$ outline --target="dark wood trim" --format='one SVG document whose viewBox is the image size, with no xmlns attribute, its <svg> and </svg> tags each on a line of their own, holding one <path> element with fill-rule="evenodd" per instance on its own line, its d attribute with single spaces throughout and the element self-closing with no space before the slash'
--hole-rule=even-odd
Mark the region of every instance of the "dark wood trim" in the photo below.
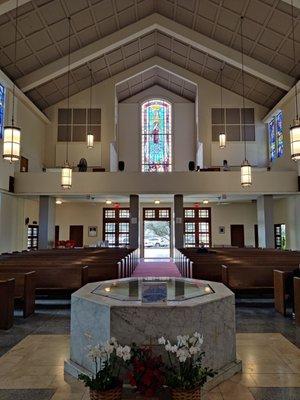
<svg viewBox="0 0 300 400">
<path fill-rule="evenodd" d="M 124 218 L 120 217 L 120 211 L 124 211 L 125 210 L 129 212 L 130 214 L 130 209 L 129 207 L 125 207 L 115 208 L 112 207 L 108 208 L 103 208 L 103 222 L 102 237 L 104 241 L 105 239 L 105 234 L 114 234 L 115 238 L 115 241 L 113 246 L 117 247 L 124 246 L 129 246 L 130 215 L 129 216 L 128 218 Z M 105 229 L 105 224 L 107 223 L 115 223 L 115 232 L 106 232 Z M 119 235 L 122 234 L 126 234 L 128 233 L 128 242 L 129 243 L 125 244 L 119 242 Z M 128 232 L 121 232 L 120 231 L 119 227 L 120 223 L 128 223 L 129 227 Z M 106 217 L 105 214 L 107 210 L 111 210 L 115 211 L 115 217 L 113 218 Z"/>
<path fill-rule="evenodd" d="M 213 246 L 212 245 L 212 234 L 211 213 L 211 208 L 209 207 L 184 207 L 184 215 L 183 222 L 184 224 L 183 229 L 184 235 L 190 233 L 185 231 L 185 223 L 192 222 L 190 223 L 195 223 L 195 247 L 199 247 L 200 243 L 199 238 L 199 233 L 201 233 L 199 230 L 199 223 L 202 222 L 208 222 L 209 224 L 209 233 L 208 231 L 209 237 L 209 247 Z M 208 212 L 208 217 L 202 217 L 196 216 L 192 218 L 186 217 L 185 216 L 185 211 L 187 210 L 194 210 L 196 215 L 196 211 L 203 210 L 207 210 Z"/>
</svg>

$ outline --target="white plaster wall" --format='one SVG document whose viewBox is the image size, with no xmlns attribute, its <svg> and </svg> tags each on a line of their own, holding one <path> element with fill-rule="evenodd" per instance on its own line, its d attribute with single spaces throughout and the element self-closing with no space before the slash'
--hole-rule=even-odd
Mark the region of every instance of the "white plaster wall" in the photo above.
<svg viewBox="0 0 300 400">
<path fill-rule="evenodd" d="M 10 252 L 15 250 L 19 251 L 25 249 L 26 237 L 26 229 L 24 215 L 24 199 L 8 194 L 0 193 L 0 253 L 5 252 Z"/>
<path fill-rule="evenodd" d="M 157 57 L 148 60 L 94 86 L 94 93 L 93 106 L 101 108 L 102 112 L 101 143 L 101 163 L 108 171 L 110 167 L 109 156 L 110 158 L 109 144 L 115 140 L 117 130 L 120 140 L 122 133 L 127 139 L 126 143 L 119 143 L 119 159 L 122 160 L 134 143 L 138 143 L 136 136 L 140 128 L 138 112 L 132 107 L 124 108 L 125 116 L 118 115 L 121 111 L 121 107 L 117 110 L 115 100 L 115 85 L 136 74 L 154 65 L 158 65 L 195 83 L 198 89 L 198 96 L 196 103 L 195 117 L 193 122 L 195 137 L 191 136 L 192 143 L 185 141 L 188 153 L 184 157 L 184 161 L 195 158 L 195 139 L 203 143 L 204 161 L 204 166 L 221 165 L 223 159 L 227 159 L 230 165 L 239 165 L 244 158 L 243 151 L 244 147 L 242 142 L 238 143 L 230 142 L 222 152 L 218 148 L 217 143 L 212 143 L 211 120 L 211 108 L 220 106 L 220 90 L 219 86 L 197 75 Z M 256 131 L 256 142 L 249 145 L 249 160 L 255 165 L 262 166 L 267 165 L 267 132 L 266 127 L 262 120 L 267 113 L 268 109 L 246 99 L 246 107 L 255 107 Z M 55 156 L 55 151 L 57 136 L 57 108 L 65 107 L 67 102 L 63 101 L 45 110 L 51 121 L 47 136 L 47 151 L 45 155 L 47 167 L 52 167 L 56 165 Z M 224 89 L 224 107 L 241 107 L 243 97 Z M 70 107 L 87 107 L 89 91 L 85 90 L 71 97 Z M 136 165 L 139 161 L 140 157 L 136 160 L 128 160 L 128 170 L 136 169 Z M 137 102 L 137 97 L 133 96 L 129 102 L 122 102 L 119 106 L 133 102 Z M 126 132 L 119 129 L 126 123 Z M 180 114 L 176 111 L 176 115 L 180 118 Z M 116 120 L 120 126 L 116 127 Z M 180 166 L 186 163 L 180 162 Z M 186 116 L 182 121 L 190 116 Z M 129 139 L 129 130 L 131 135 Z M 193 151 L 190 149 L 194 146 Z"/>
<path fill-rule="evenodd" d="M 113 79 L 109 79 L 94 86 L 93 93 L 93 108 L 101 108 L 101 146 L 95 151 L 100 151 L 95 161 L 93 152 L 86 153 L 86 142 L 79 142 L 76 149 L 76 153 L 73 158 L 73 165 L 75 165 L 75 160 L 80 159 L 82 154 L 84 153 L 87 159 L 88 165 L 93 165 L 96 160 L 99 165 L 103 166 L 108 172 L 110 169 L 110 143 L 115 140 L 115 91 Z M 48 117 L 51 121 L 51 123 L 48 127 L 47 131 L 45 161 L 47 167 L 52 167 L 59 166 L 60 160 L 56 158 L 57 134 L 57 128 L 58 108 L 66 108 L 66 99 L 46 109 L 45 112 Z M 89 88 L 83 91 L 78 93 L 70 98 L 70 108 L 86 108 L 89 103 Z"/>
<path fill-rule="evenodd" d="M 280 224 L 282 223 L 286 225 L 286 245 L 287 249 L 300 250 L 300 236 L 299 215 L 297 205 L 300 201 L 300 197 L 299 194 L 294 196 L 290 196 L 280 199 L 276 199 L 274 202 L 274 224 Z"/>
<path fill-rule="evenodd" d="M 21 129 L 22 136 L 21 137 L 21 155 L 29 160 L 29 172 L 36 172 L 41 171 L 44 163 L 45 133 L 46 135 L 46 123 L 31 109 L 17 98 L 16 97 L 15 113 L 16 123 Z M 3 146 L 3 141 L 1 138 L 0 143 L 0 189 L 8 190 L 9 184 L 9 176 L 14 176 L 14 173 L 20 171 L 20 163 L 18 162 L 11 164 L 7 161 L 3 160 L 2 156 Z M 5 123 L 11 123 L 11 117 L 12 97 L 11 93 L 7 90 L 6 103 Z"/>
</svg>

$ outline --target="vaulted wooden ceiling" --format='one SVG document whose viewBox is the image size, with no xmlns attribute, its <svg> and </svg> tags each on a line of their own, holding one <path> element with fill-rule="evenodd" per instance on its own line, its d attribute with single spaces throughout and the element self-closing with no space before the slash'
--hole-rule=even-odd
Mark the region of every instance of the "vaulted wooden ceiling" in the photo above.
<svg viewBox="0 0 300 400">
<path fill-rule="evenodd" d="M 241 94 L 240 45 L 240 16 L 245 15 L 244 26 L 246 60 L 246 97 L 256 102 L 270 108 L 280 99 L 299 77 L 300 71 L 299 60 L 293 61 L 291 29 L 291 7 L 287 1 L 275 0 L 36 0 L 30 1 L 20 0 L 18 30 L 17 63 L 13 62 L 13 48 L 15 17 L 15 10 L 7 8 L 11 0 L 0 2 L 0 67 L 42 110 L 65 98 L 67 94 L 66 64 L 68 25 L 67 17 L 71 15 L 72 33 L 71 44 L 72 48 L 71 95 L 89 87 L 89 68 L 92 68 L 95 83 L 100 82 L 154 56 L 158 56 L 197 74 L 218 84 L 220 67 L 224 65 L 224 87 Z M 300 55 L 300 37 L 299 8 L 293 8 L 296 19 L 296 54 Z M 160 83 L 159 69 L 153 67 L 153 83 Z M 176 86 L 169 85 L 169 89 L 176 91 Z"/>
</svg>

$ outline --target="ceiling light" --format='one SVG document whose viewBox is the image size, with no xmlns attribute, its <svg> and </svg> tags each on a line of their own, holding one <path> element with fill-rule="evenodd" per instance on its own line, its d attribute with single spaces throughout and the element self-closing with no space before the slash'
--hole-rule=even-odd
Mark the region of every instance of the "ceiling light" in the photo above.
<svg viewBox="0 0 300 400">
<path fill-rule="evenodd" d="M 69 143 L 71 123 L 70 118 L 71 111 L 70 108 L 70 63 L 71 41 L 71 19 L 72 18 L 68 17 L 69 28 L 68 37 L 68 61 L 67 84 L 67 98 L 68 120 L 68 133 L 66 147 L 66 159 L 65 164 L 61 171 L 61 185 L 63 189 L 70 189 L 72 185 L 72 169 L 69 164 L 68 159 L 68 155 Z"/>
<path fill-rule="evenodd" d="M 112 203 L 112 201 L 110 200 L 106 200 L 105 204 L 106 202 L 106 205 L 111 205 Z"/>
<path fill-rule="evenodd" d="M 246 115 L 245 114 L 245 90 L 244 67 L 244 53 L 243 30 L 243 21 L 244 17 L 242 15 L 241 18 L 241 43 L 242 65 L 242 70 L 241 68 L 242 76 L 242 91 L 243 105 L 242 118 L 243 128 L 244 150 L 244 160 L 241 166 L 241 185 L 243 188 L 250 187 L 252 184 L 252 171 L 251 166 L 247 159 L 246 137 L 245 124 Z"/>
<path fill-rule="evenodd" d="M 222 65 L 220 72 L 220 82 L 221 94 L 220 98 L 221 100 L 221 124 L 224 128 L 224 119 L 223 100 L 223 67 Z M 226 136 L 225 132 L 220 132 L 219 135 L 219 147 L 222 149 L 226 147 Z"/>
<path fill-rule="evenodd" d="M 159 205 L 160 204 L 160 200 L 156 200 L 155 199 L 154 204 Z"/>
<path fill-rule="evenodd" d="M 203 204 L 208 204 L 210 202 L 207 200 L 203 200 Z"/>
<path fill-rule="evenodd" d="M 92 93 L 93 79 L 92 70 L 90 67 L 90 101 L 88 113 L 88 121 L 89 125 L 87 131 L 86 139 L 87 141 L 87 147 L 89 148 L 93 148 L 94 146 L 94 134 L 92 133 L 91 126 L 92 120 L 91 122 L 92 106 Z"/>
<path fill-rule="evenodd" d="M 290 128 L 290 138 L 291 154 L 291 158 L 295 161 L 299 161 L 300 159 L 300 123 L 299 114 L 297 86 L 297 81 L 295 84 L 295 117 L 292 125 Z M 294 14 L 293 0 L 291 2 L 292 27 L 292 37 L 293 51 L 293 55 L 294 65 L 296 65 L 296 58 L 295 37 Z"/>
<path fill-rule="evenodd" d="M 59 205 L 63 204 L 62 203 L 62 201 L 60 200 L 56 200 L 56 204 Z"/>
<path fill-rule="evenodd" d="M 11 125 L 4 126 L 3 133 L 3 159 L 7 160 L 11 162 L 18 161 L 20 157 L 21 129 L 15 126 L 14 118 L 15 110 L 15 103 L 16 99 L 15 92 L 16 86 L 13 82 L 12 101 L 12 110 Z M 19 2 L 20 1 L 16 0 L 15 23 L 14 51 L 14 65 L 16 65 L 17 55 L 17 46 L 18 24 L 18 18 Z"/>
</svg>

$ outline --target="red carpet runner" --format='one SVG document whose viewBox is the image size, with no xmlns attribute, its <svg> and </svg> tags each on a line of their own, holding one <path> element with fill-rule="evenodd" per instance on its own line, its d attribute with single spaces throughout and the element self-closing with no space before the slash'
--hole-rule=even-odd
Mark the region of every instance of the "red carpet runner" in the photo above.
<svg viewBox="0 0 300 400">
<path fill-rule="evenodd" d="M 178 270 L 176 264 L 171 261 L 164 261 L 146 262 L 142 260 L 141 260 L 134 272 L 132 277 L 179 277 L 181 276 L 179 271 Z"/>
</svg>

